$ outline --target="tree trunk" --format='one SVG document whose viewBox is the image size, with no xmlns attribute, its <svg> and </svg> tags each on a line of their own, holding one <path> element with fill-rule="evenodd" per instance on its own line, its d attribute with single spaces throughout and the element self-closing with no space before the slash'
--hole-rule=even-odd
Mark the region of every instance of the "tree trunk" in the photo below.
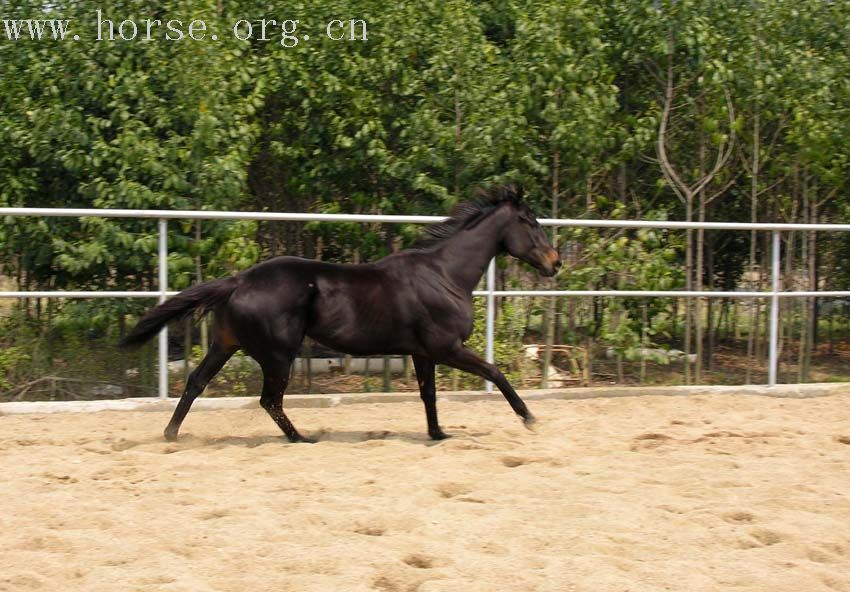
<svg viewBox="0 0 850 592">
<path fill-rule="evenodd" d="M 809 291 L 818 291 L 820 254 L 817 246 L 817 232 L 811 230 L 810 235 L 810 262 Z M 818 320 L 819 316 L 817 302 L 818 298 L 814 297 L 810 301 L 811 311 L 811 344 L 810 353 L 814 353 L 815 348 L 818 342 Z M 811 221 L 814 225 L 820 223 L 819 204 L 817 200 L 817 186 L 815 183 L 811 206 L 812 210 Z"/>
<path fill-rule="evenodd" d="M 808 326 L 804 361 L 803 378 L 806 383 L 810 380 L 810 370 L 816 341 L 817 323 L 817 317 L 816 298 L 807 296 L 806 301 Z M 809 230 L 808 245 L 808 259 L 807 263 L 808 273 L 808 291 L 817 291 L 817 233 Z M 810 200 L 811 213 L 809 222 L 813 224 L 818 223 L 818 205 L 815 191 Z"/>
<path fill-rule="evenodd" d="M 691 298 L 686 298 L 685 301 L 684 352 L 684 383 L 689 386 L 692 380 L 690 359 L 693 322 L 693 303 Z M 693 291 L 693 279 L 694 275 L 693 271 L 693 231 L 689 228 L 686 232 L 686 262 L 685 266 L 686 282 L 686 291 Z M 686 221 L 690 223 L 693 219 L 693 195 L 689 193 L 687 196 L 686 209 Z"/>
<path fill-rule="evenodd" d="M 557 303 L 556 298 L 550 297 L 546 300 L 545 329 L 545 343 L 542 369 L 541 388 L 548 389 L 548 377 L 551 364 L 556 322 Z M 552 154 L 551 218 L 558 218 L 559 181 L 560 153 L 556 148 Z M 553 248 L 557 249 L 558 243 L 557 227 L 552 227 L 551 240 Z"/>
<path fill-rule="evenodd" d="M 705 360 L 705 366 L 707 370 L 711 371 L 713 367 L 713 356 L 715 344 L 715 336 L 716 334 L 714 322 L 715 298 L 707 298 L 707 320 L 706 327 L 707 333 L 706 337 Z M 707 253 L 704 255 L 706 260 L 706 270 L 708 278 L 708 288 L 711 292 L 715 289 L 714 276 L 714 251 L 712 241 L 709 241 L 709 247 Z M 719 329 L 720 323 L 718 318 L 717 328 Z"/>
<path fill-rule="evenodd" d="M 694 370 L 694 383 L 699 385 L 702 381 L 702 374 L 704 350 L 703 315 L 703 302 L 701 298 L 694 298 L 695 334 L 695 346 L 696 360 Z M 695 275 L 694 290 L 701 291 L 703 286 L 704 247 L 705 241 L 705 230 L 701 228 L 697 230 Z M 698 171 L 699 179 L 705 175 L 705 134 L 700 126 L 698 153 Z M 698 193 L 698 218 L 700 223 L 705 222 L 706 212 L 706 205 L 705 186 Z"/>
<path fill-rule="evenodd" d="M 648 305 L 645 300 L 641 305 L 641 345 L 644 350 L 649 347 L 648 328 Z M 645 384 L 646 380 L 646 367 L 647 365 L 645 352 L 642 351 L 640 357 L 640 380 L 641 384 Z"/>
<path fill-rule="evenodd" d="M 782 313 L 780 317 L 780 335 L 779 339 L 780 345 L 784 343 L 779 359 L 785 354 L 788 365 L 787 373 L 791 372 L 792 363 L 794 330 L 793 321 L 795 314 L 795 304 L 792 299 L 784 299 L 785 302 L 780 301 Z M 796 289 L 794 282 L 794 261 L 796 246 L 796 235 L 795 231 L 789 231 L 786 238 L 785 263 L 785 289 L 792 290 Z M 795 195 L 792 200 L 792 207 L 790 223 L 797 223 L 798 211 L 798 202 Z M 787 375 L 786 382 L 792 382 L 791 377 Z"/>
<path fill-rule="evenodd" d="M 196 284 L 201 284 L 203 280 L 200 251 L 201 243 L 201 220 L 195 220 L 195 241 L 196 247 L 195 266 Z M 204 316 L 200 322 L 200 335 L 201 359 L 207 355 L 209 343 L 209 324 L 208 317 Z"/>
<path fill-rule="evenodd" d="M 739 318 L 740 310 L 738 298 L 732 300 L 733 301 L 731 305 L 732 309 L 730 317 L 731 316 L 732 327 L 727 329 L 727 335 L 731 332 L 733 339 L 737 342 L 742 338 Z"/>
<path fill-rule="evenodd" d="M 753 142 L 753 154 L 750 193 L 750 221 L 756 224 L 758 216 L 758 189 L 760 166 L 760 111 L 757 106 L 754 113 Z M 761 301 L 754 298 L 750 311 L 750 318 L 747 345 L 746 384 L 752 384 L 752 369 L 755 359 L 755 346 L 758 330 L 757 326 Z M 749 268 L 751 279 L 755 279 L 756 267 L 757 231 L 752 229 L 750 237 Z M 761 282 L 761 269 L 759 275 L 759 285 Z"/>
<path fill-rule="evenodd" d="M 31 306 L 31 298 L 23 298 L 22 300 L 23 304 L 25 317 L 27 321 L 32 321 Z M 31 291 L 31 275 L 28 271 L 24 276 L 24 283 L 23 287 L 24 291 Z"/>
<path fill-rule="evenodd" d="M 758 364 L 762 364 L 766 361 L 767 350 L 768 324 L 769 306 L 760 307 L 759 314 L 759 318 L 756 325 L 756 356 Z M 763 290 L 768 283 L 770 266 L 770 233 L 763 232 L 760 269 L 758 286 L 760 291 Z M 762 330 L 764 333 L 764 338 L 762 338 Z"/>
<path fill-rule="evenodd" d="M 809 322 L 809 314 L 810 308 L 808 305 L 809 298 L 805 298 L 801 304 L 801 314 L 800 333 L 798 351 L 798 374 L 797 378 L 798 382 L 803 383 L 808 381 L 808 365 Z M 803 219 L 804 223 L 809 223 L 811 211 L 809 205 L 808 183 L 806 177 L 806 169 L 804 168 L 802 176 L 802 203 Z M 810 263 L 809 252 L 810 242 L 805 232 L 801 235 L 801 260 L 802 266 L 805 270 L 808 278 L 810 271 L 805 267 Z"/>
</svg>

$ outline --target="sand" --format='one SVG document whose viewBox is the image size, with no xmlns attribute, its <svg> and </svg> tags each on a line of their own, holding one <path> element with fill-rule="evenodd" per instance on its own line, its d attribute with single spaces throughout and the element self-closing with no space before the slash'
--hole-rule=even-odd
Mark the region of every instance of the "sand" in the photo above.
<svg viewBox="0 0 850 592">
<path fill-rule="evenodd" d="M 533 591 L 850 591 L 850 394 L 802 400 L 742 395 L 653 396 L 572 401 L 536 401 L 530 406 L 540 420 L 535 433 L 525 430 L 500 398 L 484 402 L 440 402 L 442 426 L 455 437 L 436 444 L 425 439 L 423 409 L 416 403 L 361 404 L 325 409 L 292 409 L 291 418 L 302 432 L 321 438 L 319 444 L 287 444 L 262 410 L 194 411 L 186 418 L 180 442 L 166 443 L 160 436 L 168 415 L 157 411 L 0 416 L 0 590 L 173 591 Z"/>
</svg>

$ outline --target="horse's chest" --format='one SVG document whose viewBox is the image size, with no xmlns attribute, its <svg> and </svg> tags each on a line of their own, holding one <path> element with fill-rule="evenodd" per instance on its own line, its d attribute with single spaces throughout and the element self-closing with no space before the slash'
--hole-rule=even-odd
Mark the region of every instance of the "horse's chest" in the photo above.
<svg viewBox="0 0 850 592">
<path fill-rule="evenodd" d="M 474 326 L 474 317 L 473 312 L 471 306 L 468 311 L 463 312 L 460 317 L 460 324 L 462 341 L 466 341 L 471 334 Z"/>
<path fill-rule="evenodd" d="M 430 308 L 430 317 L 433 322 L 440 326 L 448 332 L 460 338 L 463 342 L 469 337 L 473 329 L 474 319 L 473 309 L 471 301 L 446 300 Z"/>
</svg>

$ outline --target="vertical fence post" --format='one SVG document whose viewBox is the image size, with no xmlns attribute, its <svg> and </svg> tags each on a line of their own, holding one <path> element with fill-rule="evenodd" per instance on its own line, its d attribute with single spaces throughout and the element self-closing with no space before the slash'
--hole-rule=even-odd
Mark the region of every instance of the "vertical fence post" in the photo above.
<svg viewBox="0 0 850 592">
<path fill-rule="evenodd" d="M 487 297 L 486 298 L 486 349 L 485 358 L 488 363 L 494 364 L 494 316 L 495 312 L 494 307 L 495 273 L 495 256 L 490 262 L 487 269 L 486 282 Z M 493 392 L 493 384 L 489 381 L 485 381 L 485 389 L 488 394 Z"/>
<path fill-rule="evenodd" d="M 168 263 L 167 259 L 168 255 L 167 246 L 167 220 L 160 218 L 158 226 L 159 231 L 158 240 L 158 260 L 160 303 L 164 302 L 167 298 L 168 284 Z M 158 394 L 159 398 L 163 399 L 168 397 L 168 334 L 166 325 L 159 333 L 158 352 L 159 356 L 158 375 Z"/>
<path fill-rule="evenodd" d="M 780 261 L 780 231 L 774 230 L 772 233 L 772 264 L 771 273 L 772 277 L 771 290 L 771 299 L 770 318 L 768 386 L 772 387 L 776 386 L 778 365 L 778 342 L 779 338 L 778 331 L 779 303 Z"/>
</svg>

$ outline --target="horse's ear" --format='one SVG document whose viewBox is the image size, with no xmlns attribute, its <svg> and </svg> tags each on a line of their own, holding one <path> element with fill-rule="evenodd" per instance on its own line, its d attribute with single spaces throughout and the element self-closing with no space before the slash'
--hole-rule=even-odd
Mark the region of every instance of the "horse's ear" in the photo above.
<svg viewBox="0 0 850 592">
<path fill-rule="evenodd" d="M 524 192 L 522 187 L 514 184 L 510 184 L 503 187 L 502 190 L 503 199 L 515 205 L 519 206 L 523 202 Z"/>
<path fill-rule="evenodd" d="M 473 194 L 475 198 L 482 201 L 496 204 L 506 202 L 519 205 L 523 202 L 524 192 L 522 187 L 511 183 L 494 187 L 489 189 L 477 188 Z"/>
<path fill-rule="evenodd" d="M 524 195 L 524 191 L 522 186 L 514 186 L 513 199 L 514 203 L 518 205 L 523 202 Z"/>
</svg>

